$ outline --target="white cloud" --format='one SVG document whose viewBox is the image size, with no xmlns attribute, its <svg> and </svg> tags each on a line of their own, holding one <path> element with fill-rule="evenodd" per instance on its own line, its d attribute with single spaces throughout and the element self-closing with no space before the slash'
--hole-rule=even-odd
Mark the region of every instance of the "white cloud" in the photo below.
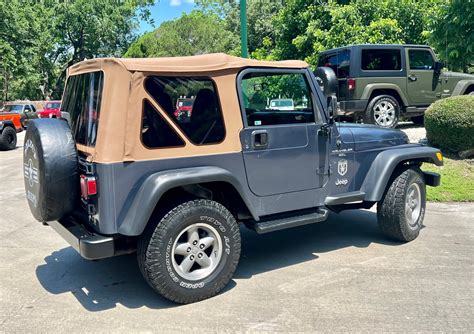
<svg viewBox="0 0 474 334">
<path fill-rule="evenodd" d="M 181 6 L 183 3 L 184 2 L 190 4 L 194 3 L 194 0 L 170 0 L 170 6 L 177 7 L 177 6 Z"/>
</svg>

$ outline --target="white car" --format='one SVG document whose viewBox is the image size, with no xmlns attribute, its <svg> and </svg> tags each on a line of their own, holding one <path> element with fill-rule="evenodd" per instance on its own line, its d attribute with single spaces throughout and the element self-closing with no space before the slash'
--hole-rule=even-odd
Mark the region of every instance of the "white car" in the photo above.
<svg viewBox="0 0 474 334">
<path fill-rule="evenodd" d="M 294 103 L 293 99 L 274 99 L 270 100 L 270 105 L 269 109 L 274 110 L 294 110 Z"/>
</svg>

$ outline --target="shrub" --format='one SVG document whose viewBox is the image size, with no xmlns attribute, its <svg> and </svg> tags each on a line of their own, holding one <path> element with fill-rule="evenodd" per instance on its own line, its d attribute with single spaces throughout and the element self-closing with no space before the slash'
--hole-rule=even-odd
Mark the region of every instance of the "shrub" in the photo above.
<svg viewBox="0 0 474 334">
<path fill-rule="evenodd" d="M 432 104 L 425 112 L 425 126 L 427 133 L 427 138 L 430 144 L 438 147 L 445 152 L 456 153 L 472 149 L 474 148 L 474 96 L 463 95 L 448 98 L 440 100 Z"/>
</svg>

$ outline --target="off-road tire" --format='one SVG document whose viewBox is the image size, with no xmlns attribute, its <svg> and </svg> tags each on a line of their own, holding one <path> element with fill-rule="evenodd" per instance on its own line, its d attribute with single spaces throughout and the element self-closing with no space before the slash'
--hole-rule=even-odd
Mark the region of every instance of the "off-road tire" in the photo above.
<svg viewBox="0 0 474 334">
<path fill-rule="evenodd" d="M 369 103 L 363 116 L 364 123 L 369 124 L 373 124 L 384 127 L 377 123 L 375 117 L 375 109 L 377 105 L 385 101 L 390 103 L 394 106 L 394 110 L 395 114 L 393 123 L 385 127 L 390 128 L 395 128 L 400 120 L 400 106 L 397 100 L 393 96 L 387 95 L 380 95 L 373 98 Z"/>
<path fill-rule="evenodd" d="M 420 115 L 420 116 L 411 117 L 411 121 L 416 125 L 423 125 L 424 123 L 424 115 Z"/>
<path fill-rule="evenodd" d="M 377 202 L 377 215 L 379 227 L 384 234 L 393 239 L 404 242 L 412 241 L 418 236 L 421 229 L 425 212 L 426 202 L 426 188 L 423 175 L 418 167 L 400 169 L 389 185 L 381 201 Z M 406 217 L 405 210 L 407 191 L 412 183 L 416 183 L 419 187 L 421 196 L 421 209 L 418 219 L 410 226 L 409 222 Z"/>
<path fill-rule="evenodd" d="M 137 254 L 139 267 L 146 281 L 154 290 L 173 302 L 185 304 L 195 302 L 215 296 L 223 288 L 228 284 L 237 266 L 240 257 L 241 243 L 239 227 L 233 215 L 221 204 L 211 200 L 198 199 L 186 202 L 175 207 L 160 218 L 153 218 L 138 241 Z M 223 249 L 222 256 L 216 268 L 207 276 L 200 280 L 188 280 L 179 275 L 171 263 L 172 249 L 176 239 L 182 231 L 194 223 L 204 223 L 216 229 L 223 242 Z"/>
<path fill-rule="evenodd" d="M 12 150 L 16 148 L 17 140 L 16 130 L 10 126 L 6 126 L 2 131 L 0 134 L 0 150 L 3 151 Z"/>
</svg>

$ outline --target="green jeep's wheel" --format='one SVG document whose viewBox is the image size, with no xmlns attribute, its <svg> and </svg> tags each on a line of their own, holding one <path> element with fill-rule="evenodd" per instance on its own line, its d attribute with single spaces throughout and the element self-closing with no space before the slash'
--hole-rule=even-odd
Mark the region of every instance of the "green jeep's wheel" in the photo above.
<svg viewBox="0 0 474 334">
<path fill-rule="evenodd" d="M 419 168 L 409 168 L 401 171 L 392 181 L 382 199 L 377 205 L 377 215 L 379 227 L 385 234 L 394 239 L 406 242 L 413 240 L 417 237 L 421 229 L 424 217 L 426 204 L 426 185 L 422 173 Z"/>
<path fill-rule="evenodd" d="M 168 299 L 178 303 L 190 303 L 209 298 L 217 294 L 230 280 L 237 266 L 240 255 L 240 233 L 238 225 L 231 213 L 223 206 L 215 201 L 199 199 L 184 203 L 171 210 L 158 222 L 149 226 L 140 238 L 137 251 L 139 267 L 148 284 L 156 291 Z"/>
<path fill-rule="evenodd" d="M 377 125 L 381 127 L 390 128 L 394 128 L 398 124 L 400 116 L 400 107 L 396 99 L 389 95 L 381 95 L 373 98 L 369 103 L 366 110 L 364 117 L 364 123 L 373 124 Z"/>
</svg>

